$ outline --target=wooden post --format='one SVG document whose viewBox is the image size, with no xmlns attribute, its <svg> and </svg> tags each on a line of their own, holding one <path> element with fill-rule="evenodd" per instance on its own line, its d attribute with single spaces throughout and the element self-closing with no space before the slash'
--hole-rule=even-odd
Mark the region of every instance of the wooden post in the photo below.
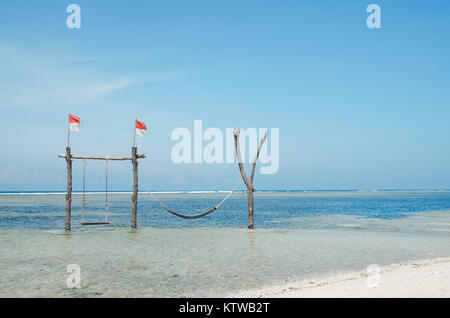
<svg viewBox="0 0 450 318">
<path fill-rule="evenodd" d="M 248 197 L 248 223 L 249 221 L 248 228 L 250 229 L 254 229 L 254 216 L 253 211 L 254 207 L 253 200 L 253 195 L 255 190 L 252 186 L 252 189 L 248 189 L 247 191 Z"/>
<path fill-rule="evenodd" d="M 71 149 L 70 147 L 66 147 L 66 151 L 67 173 L 67 183 L 66 204 L 66 211 L 65 226 L 65 230 L 71 230 L 71 212 L 72 190 L 72 164 L 71 153 Z"/>
<path fill-rule="evenodd" d="M 137 151 L 137 147 L 132 146 L 132 153 L 133 175 L 133 186 L 132 207 L 132 211 L 131 227 L 133 228 L 137 228 L 137 208 L 138 186 L 138 168 Z"/>
</svg>

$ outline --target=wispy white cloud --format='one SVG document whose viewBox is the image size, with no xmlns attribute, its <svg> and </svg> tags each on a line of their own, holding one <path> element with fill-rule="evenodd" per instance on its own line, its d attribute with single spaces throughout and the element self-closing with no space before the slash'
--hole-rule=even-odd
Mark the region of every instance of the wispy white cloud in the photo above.
<svg viewBox="0 0 450 318">
<path fill-rule="evenodd" d="M 61 102 L 79 104 L 93 101 L 102 97 L 138 84 L 144 84 L 180 80 L 183 76 L 181 72 L 168 71 L 143 74 L 125 74 L 119 71 L 114 71 L 115 64 L 114 59 L 91 56 L 80 57 L 58 56 L 51 56 L 27 52 L 16 48 L 10 45 L 0 42 L 0 95 L 1 107 L 21 107 L 33 105 L 40 102 L 44 103 Z M 109 63 L 112 67 L 106 70 L 96 66 L 97 63 Z"/>
<path fill-rule="evenodd" d="M 59 99 L 65 99 L 67 102 L 78 103 L 93 101 L 101 97 L 112 93 L 119 90 L 123 89 L 136 84 L 140 81 L 135 77 L 125 77 L 123 78 L 107 80 L 99 79 L 81 79 L 77 80 L 73 79 L 59 84 L 55 86 L 42 88 L 38 94 L 54 100 Z"/>
<path fill-rule="evenodd" d="M 137 83 L 137 79 L 135 78 L 124 78 L 114 82 L 102 83 L 98 83 L 86 88 L 84 92 L 84 94 L 88 97 L 92 98 L 96 98 L 103 95 L 106 95 L 115 91 L 123 89 L 136 83 Z"/>
</svg>

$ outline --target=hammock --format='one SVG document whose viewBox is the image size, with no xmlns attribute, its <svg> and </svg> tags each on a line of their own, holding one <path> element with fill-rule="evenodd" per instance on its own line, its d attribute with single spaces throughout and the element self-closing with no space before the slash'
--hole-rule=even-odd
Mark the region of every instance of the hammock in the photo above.
<svg viewBox="0 0 450 318">
<path fill-rule="evenodd" d="M 200 214 L 190 215 L 183 214 L 172 210 L 165 206 L 159 199 L 155 197 L 153 193 L 149 191 L 147 191 L 148 195 L 149 193 L 153 199 L 163 208 L 170 213 L 179 217 L 187 219 L 195 219 L 203 217 L 208 215 L 217 210 L 235 191 L 237 187 L 237 185 L 222 201 L 211 209 L 205 212 Z"/>
</svg>

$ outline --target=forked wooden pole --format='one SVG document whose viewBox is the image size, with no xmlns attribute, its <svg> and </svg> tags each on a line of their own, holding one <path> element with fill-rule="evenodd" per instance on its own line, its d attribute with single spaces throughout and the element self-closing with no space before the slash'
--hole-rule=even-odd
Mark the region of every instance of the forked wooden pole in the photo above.
<svg viewBox="0 0 450 318">
<path fill-rule="evenodd" d="M 236 155 L 238 162 L 240 172 L 244 182 L 247 188 L 248 202 L 248 218 L 249 222 L 248 229 L 254 229 L 254 211 L 253 196 L 255 189 L 253 186 L 254 177 L 256 165 L 258 159 L 263 145 L 267 138 L 267 130 L 263 137 L 260 141 L 256 156 L 253 162 L 250 177 L 247 176 L 244 170 L 243 163 L 240 150 L 240 146 L 239 139 L 240 130 L 238 127 L 234 132 L 235 145 L 236 151 Z"/>
</svg>

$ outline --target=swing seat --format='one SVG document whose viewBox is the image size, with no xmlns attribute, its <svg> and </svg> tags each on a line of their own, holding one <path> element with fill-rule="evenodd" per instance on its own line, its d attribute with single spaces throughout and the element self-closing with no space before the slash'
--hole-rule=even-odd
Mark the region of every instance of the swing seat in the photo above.
<svg viewBox="0 0 450 318">
<path fill-rule="evenodd" d="M 81 225 L 108 225 L 111 223 L 109 222 L 82 222 Z"/>
</svg>

